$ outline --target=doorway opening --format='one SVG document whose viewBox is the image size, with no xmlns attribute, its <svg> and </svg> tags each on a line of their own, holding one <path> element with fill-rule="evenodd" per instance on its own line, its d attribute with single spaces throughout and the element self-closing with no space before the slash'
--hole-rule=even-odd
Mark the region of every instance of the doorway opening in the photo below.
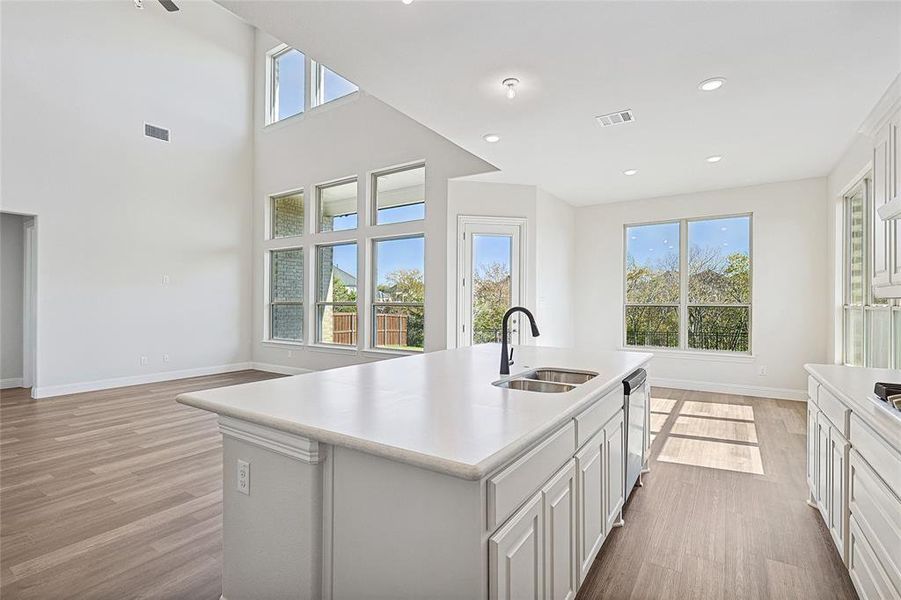
<svg viewBox="0 0 901 600">
<path fill-rule="evenodd" d="M 0 327 L 2 342 L 0 349 L 0 389 L 19 388 L 33 388 L 36 380 L 36 254 L 37 250 L 36 217 L 32 215 L 2 212 L 0 216 Z"/>
</svg>

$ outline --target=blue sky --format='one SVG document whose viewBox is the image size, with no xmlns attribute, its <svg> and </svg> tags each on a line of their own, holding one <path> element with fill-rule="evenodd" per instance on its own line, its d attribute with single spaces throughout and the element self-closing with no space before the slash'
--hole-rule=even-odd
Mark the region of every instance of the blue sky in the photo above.
<svg viewBox="0 0 901 600">
<path fill-rule="evenodd" d="M 423 237 L 386 240 L 377 243 L 376 268 L 378 278 L 377 285 L 387 283 L 386 276 L 397 269 L 417 269 L 424 273 L 424 241 Z"/>
<path fill-rule="evenodd" d="M 475 235 L 473 238 L 473 245 L 474 261 L 477 268 L 497 262 L 509 266 L 511 261 L 511 238 L 507 236 Z"/>
<path fill-rule="evenodd" d="M 722 248 L 725 256 L 736 252 L 749 253 L 750 242 L 749 216 L 699 221 L 689 221 L 688 226 L 688 244 L 704 247 L 709 246 L 717 246 Z M 679 253 L 679 223 L 665 223 L 652 225 L 629 227 L 627 231 L 627 244 L 628 254 L 634 258 L 638 264 L 653 264 L 668 253 Z"/>
<path fill-rule="evenodd" d="M 303 111 L 304 69 L 304 55 L 293 49 L 278 57 L 278 105 L 279 111 L 278 118 L 283 119 Z"/>
</svg>

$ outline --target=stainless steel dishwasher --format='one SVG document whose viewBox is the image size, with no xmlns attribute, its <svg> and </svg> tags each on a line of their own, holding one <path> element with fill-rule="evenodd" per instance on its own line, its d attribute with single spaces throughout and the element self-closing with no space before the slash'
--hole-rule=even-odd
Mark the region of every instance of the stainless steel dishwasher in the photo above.
<svg viewBox="0 0 901 600">
<path fill-rule="evenodd" d="M 646 470 L 648 458 L 649 422 L 649 408 L 650 396 L 646 370 L 638 369 L 623 380 L 624 394 L 624 415 L 626 424 L 625 431 L 626 436 L 625 445 L 625 482 L 624 499 L 627 500 L 635 485 L 640 482 L 642 472 Z"/>
</svg>

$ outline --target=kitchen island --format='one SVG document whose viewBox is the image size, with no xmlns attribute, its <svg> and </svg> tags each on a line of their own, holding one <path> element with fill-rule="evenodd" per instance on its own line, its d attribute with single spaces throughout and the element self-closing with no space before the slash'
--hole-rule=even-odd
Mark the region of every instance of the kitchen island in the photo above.
<svg viewBox="0 0 901 600">
<path fill-rule="evenodd" d="M 492 344 L 413 356 L 178 396 L 181 403 L 217 413 L 223 437 L 223 597 L 227 600 L 250 598 L 402 598 L 573 597 L 611 527 L 622 522 L 624 429 L 622 379 L 649 362 L 651 354 L 626 352 L 592 352 L 525 346 L 517 347 L 513 375 L 545 366 L 598 374 L 567 391 L 548 393 L 497 387 L 499 346 Z"/>
</svg>

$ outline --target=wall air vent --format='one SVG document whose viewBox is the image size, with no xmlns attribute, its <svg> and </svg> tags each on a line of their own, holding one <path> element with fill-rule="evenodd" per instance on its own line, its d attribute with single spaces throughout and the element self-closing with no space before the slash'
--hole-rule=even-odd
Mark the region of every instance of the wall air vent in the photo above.
<svg viewBox="0 0 901 600">
<path fill-rule="evenodd" d="M 163 141 L 168 142 L 170 141 L 170 132 L 168 129 L 145 123 L 144 126 L 144 135 L 153 138 Z"/>
<path fill-rule="evenodd" d="M 628 109 L 604 115 L 597 116 L 596 119 L 602 127 L 607 127 L 634 122 L 635 118 L 631 109 Z"/>
</svg>

